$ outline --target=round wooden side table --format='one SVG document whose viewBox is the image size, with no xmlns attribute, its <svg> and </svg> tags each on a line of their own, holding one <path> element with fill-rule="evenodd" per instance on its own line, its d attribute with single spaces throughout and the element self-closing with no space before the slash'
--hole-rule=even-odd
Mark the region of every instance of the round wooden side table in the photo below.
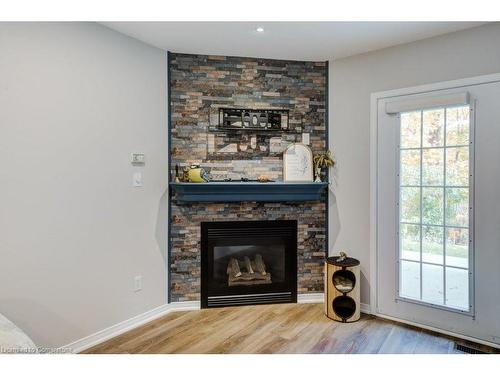
<svg viewBox="0 0 500 375">
<path fill-rule="evenodd" d="M 354 322 L 360 319 L 360 262 L 356 259 L 348 257 L 341 261 L 337 255 L 333 257 L 328 257 L 325 262 L 324 279 L 325 286 L 324 290 L 325 314 L 332 320 L 343 322 Z"/>
</svg>

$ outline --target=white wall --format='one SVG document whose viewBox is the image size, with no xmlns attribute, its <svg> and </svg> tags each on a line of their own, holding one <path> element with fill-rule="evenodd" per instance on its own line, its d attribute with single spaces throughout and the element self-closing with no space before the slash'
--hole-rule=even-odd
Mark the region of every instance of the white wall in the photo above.
<svg viewBox="0 0 500 375">
<path fill-rule="evenodd" d="M 345 250 L 349 254 L 360 259 L 362 267 L 362 302 L 369 303 L 369 242 L 370 224 L 369 220 L 370 162 L 369 158 L 370 146 L 370 94 L 374 92 L 480 75 L 500 72 L 500 23 L 494 23 L 480 27 L 343 59 L 331 61 L 329 89 L 330 103 L 330 143 L 338 163 L 334 175 L 335 199 L 331 199 L 330 214 L 330 254 Z"/>
<path fill-rule="evenodd" d="M 165 255 L 166 251 L 167 126 L 166 113 L 166 57 L 164 52 L 92 23 L 38 24 L 0 22 L 0 311 L 30 334 L 38 346 L 61 346 L 160 305 L 166 303 Z M 144 188 L 132 188 L 132 172 L 137 168 L 130 165 L 130 152 L 145 152 Z M 137 294 L 132 291 L 134 275 L 143 275 L 143 290 Z"/>
</svg>

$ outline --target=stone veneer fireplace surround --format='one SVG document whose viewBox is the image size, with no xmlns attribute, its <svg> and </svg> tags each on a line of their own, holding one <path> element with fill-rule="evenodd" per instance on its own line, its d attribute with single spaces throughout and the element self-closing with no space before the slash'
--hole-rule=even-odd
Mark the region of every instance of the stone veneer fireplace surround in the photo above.
<svg viewBox="0 0 500 375">
<path fill-rule="evenodd" d="M 325 151 L 328 147 L 327 121 L 328 117 L 328 62 L 304 62 L 235 57 L 192 55 L 168 53 L 169 79 L 169 177 L 172 184 L 176 165 L 182 168 L 193 163 L 199 163 L 210 172 L 214 179 L 247 177 L 253 179 L 264 173 L 276 181 L 282 181 L 282 163 L 281 152 L 270 150 L 270 136 L 280 138 L 283 145 L 301 141 L 303 133 L 309 133 L 311 150 L 315 153 Z M 171 187 L 169 202 L 169 302 L 201 301 L 201 222 L 230 221 L 297 220 L 297 294 L 317 293 L 323 291 L 323 263 L 327 249 L 328 195 L 323 195 L 323 199 L 299 202 L 287 201 L 254 202 L 250 201 L 232 202 L 182 202 L 177 200 Z M 218 132 L 213 130 L 213 115 L 222 107 L 265 109 L 289 109 L 291 129 L 286 132 L 263 135 L 256 133 L 256 140 L 251 132 Z M 217 152 L 232 144 L 236 144 L 239 152 Z"/>
</svg>

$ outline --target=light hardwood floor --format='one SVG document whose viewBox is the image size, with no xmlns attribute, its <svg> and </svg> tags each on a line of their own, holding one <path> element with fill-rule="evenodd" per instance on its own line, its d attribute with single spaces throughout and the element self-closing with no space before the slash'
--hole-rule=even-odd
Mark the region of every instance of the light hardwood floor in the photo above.
<svg viewBox="0 0 500 375">
<path fill-rule="evenodd" d="M 84 353 L 459 353 L 454 350 L 454 344 L 451 338 L 408 326 L 364 315 L 359 322 L 342 324 L 328 319 L 323 313 L 323 304 L 277 304 L 271 305 L 219 308 L 185 312 L 174 312 L 163 317 L 89 349 Z"/>
</svg>

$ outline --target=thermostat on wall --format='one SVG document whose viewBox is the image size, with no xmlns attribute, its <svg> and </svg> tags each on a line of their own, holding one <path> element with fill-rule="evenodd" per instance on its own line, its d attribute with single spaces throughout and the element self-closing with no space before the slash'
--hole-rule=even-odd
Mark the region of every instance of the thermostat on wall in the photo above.
<svg viewBox="0 0 500 375">
<path fill-rule="evenodd" d="M 135 165 L 141 165 L 145 164 L 145 154 L 143 153 L 132 153 L 131 156 L 131 163 Z"/>
</svg>

